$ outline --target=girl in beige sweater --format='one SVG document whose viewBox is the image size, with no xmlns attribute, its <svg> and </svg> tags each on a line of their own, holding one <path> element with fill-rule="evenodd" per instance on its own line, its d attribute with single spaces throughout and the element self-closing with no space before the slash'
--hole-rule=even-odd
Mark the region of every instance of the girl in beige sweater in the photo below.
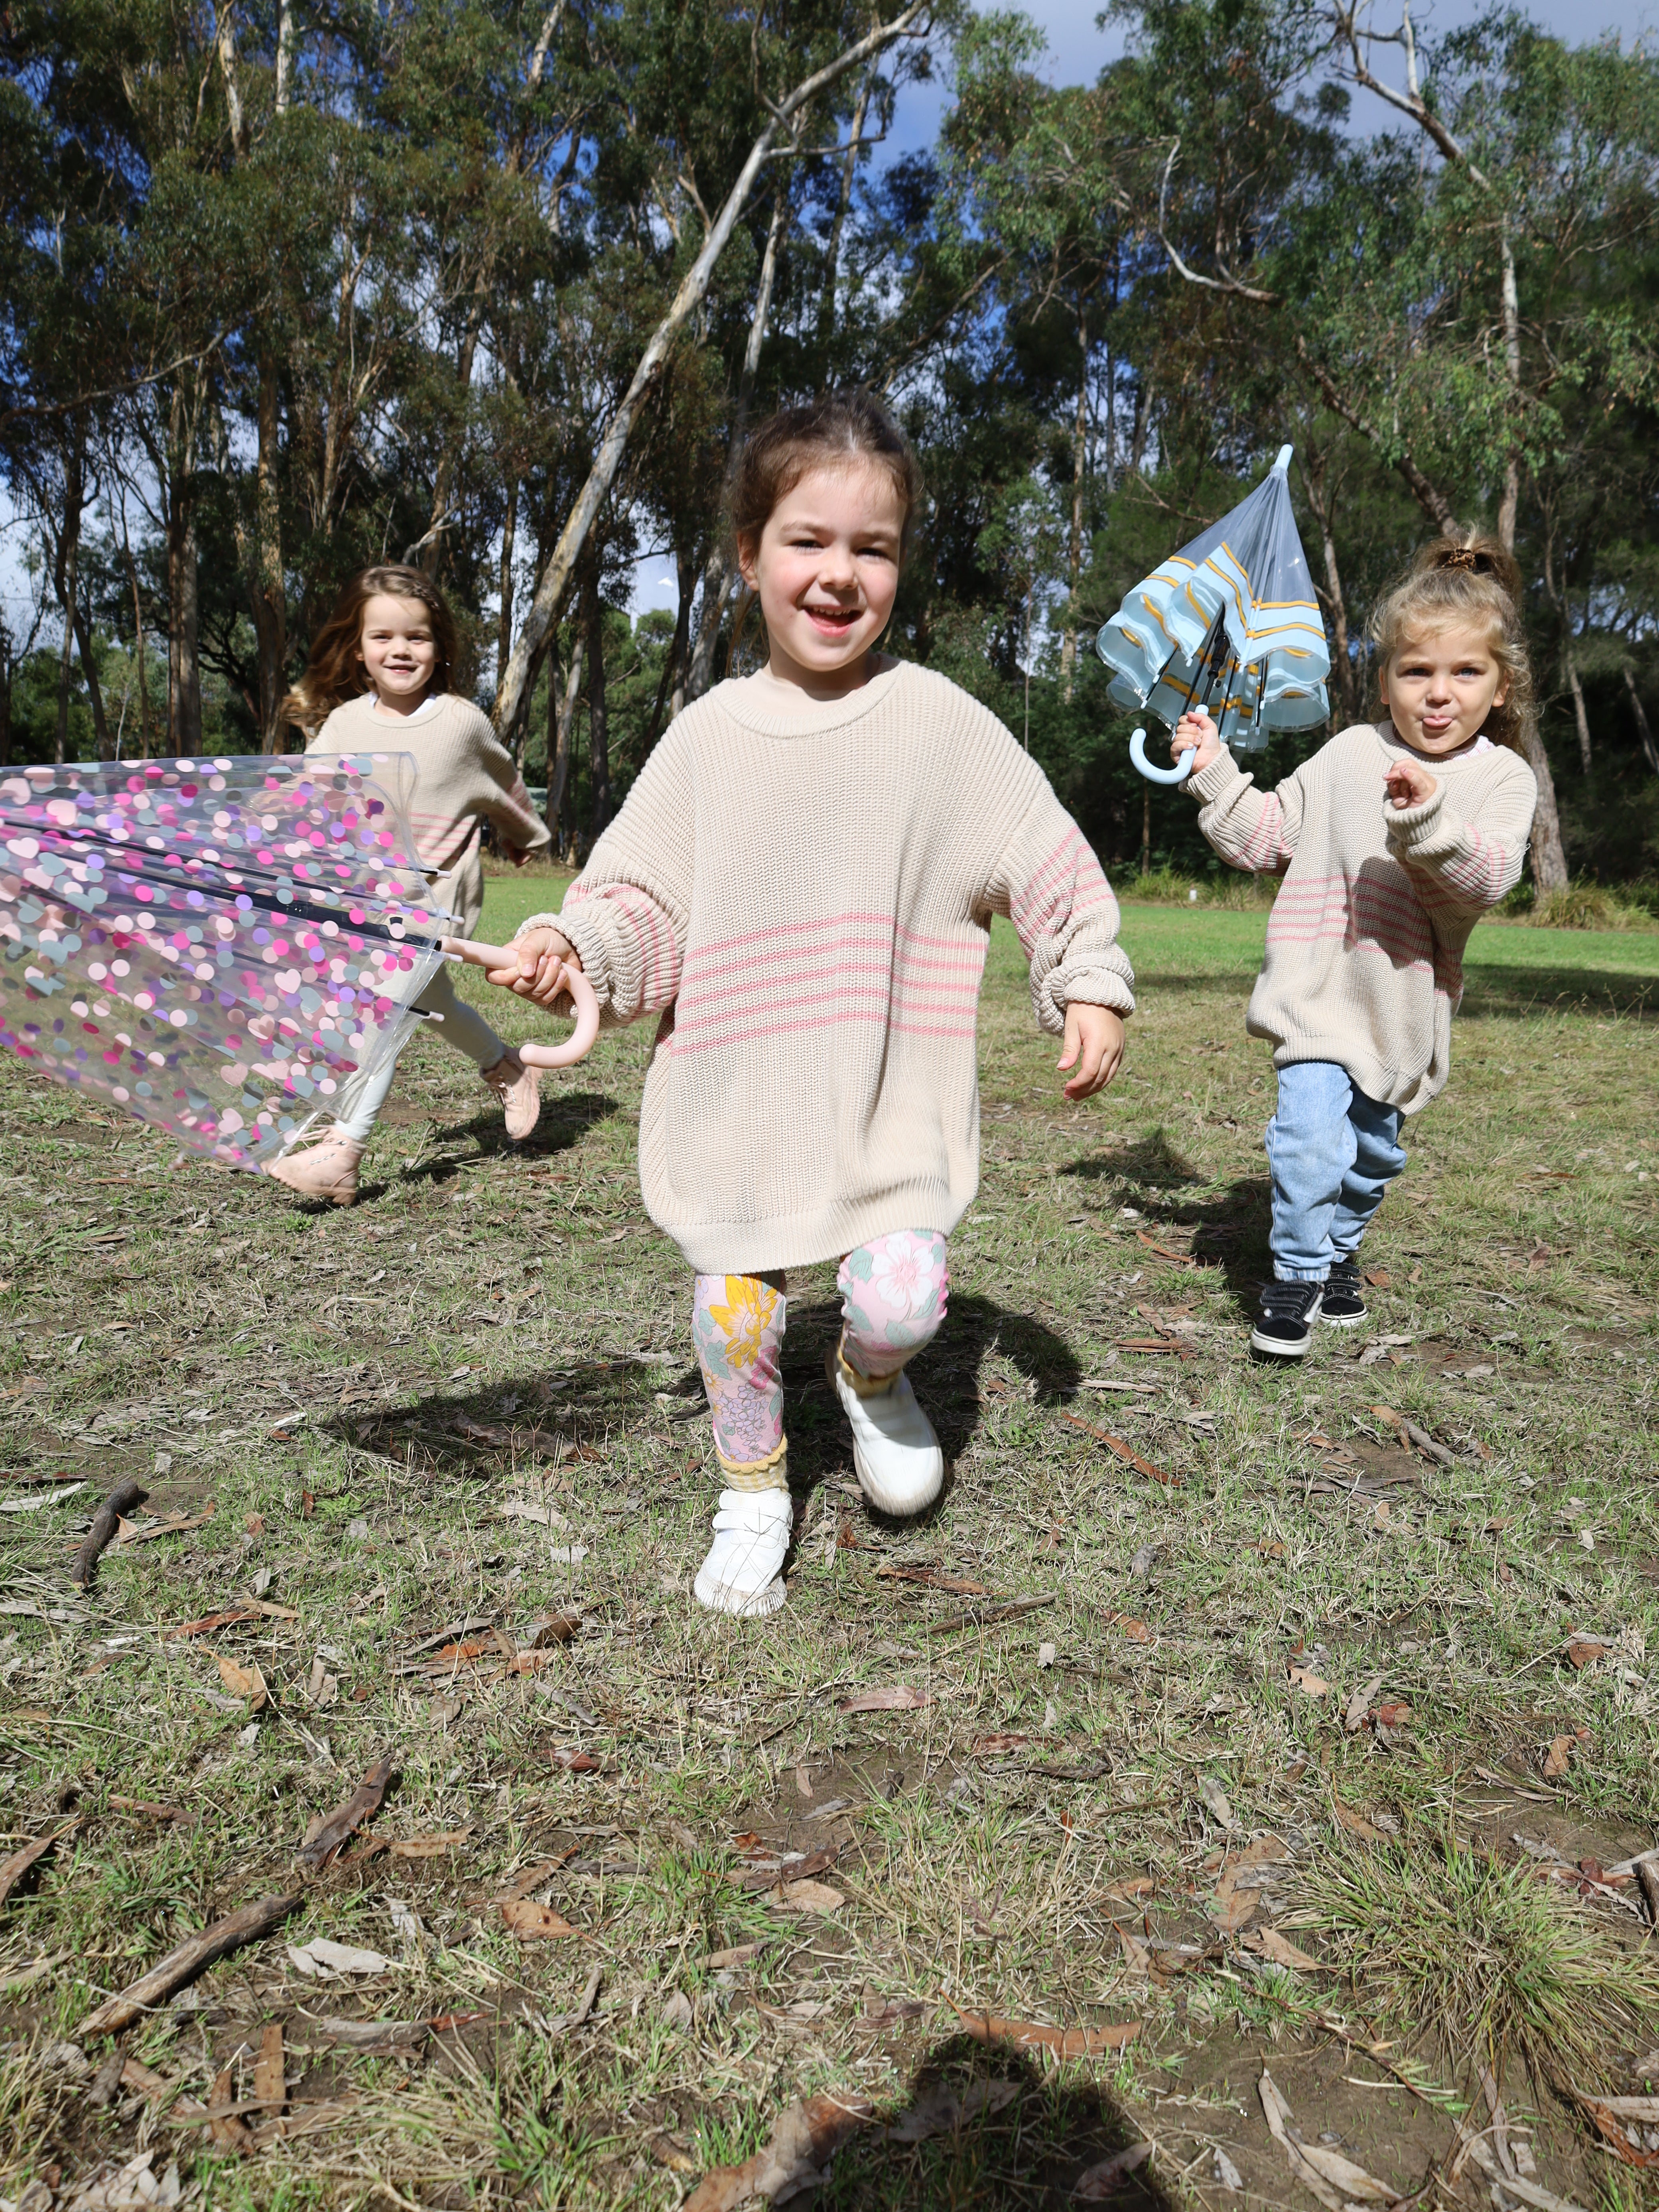
<svg viewBox="0 0 1659 2212">
<path fill-rule="evenodd" d="M 483 820 L 491 820 L 515 862 L 550 842 L 550 832 L 533 810 L 516 764 L 476 705 L 448 689 L 456 653 L 455 623 L 443 597 L 422 571 L 390 564 L 363 570 L 348 583 L 313 643 L 305 674 L 287 702 L 289 718 L 306 732 L 307 755 L 395 750 L 412 756 L 416 773 L 410 820 L 419 856 L 432 875 L 435 906 L 453 916 L 453 934 L 471 939 L 477 931 L 484 897 L 479 840 Z M 471 1058 L 502 1106 L 509 1136 L 522 1139 L 534 1128 L 539 1112 L 538 1077 L 457 992 L 443 968 L 416 1003 L 442 1039 Z M 352 1112 L 318 1143 L 271 1161 L 264 1172 L 306 1195 L 354 1204 L 362 1157 L 396 1072 L 394 1059 L 358 1098 Z"/>
<path fill-rule="evenodd" d="M 1428 1104 L 1448 1079 L 1450 1020 L 1462 994 L 1462 953 L 1476 922 L 1519 880 L 1536 800 L 1535 778 L 1518 749 L 1533 707 L 1515 562 L 1490 540 L 1445 538 L 1423 550 L 1373 617 L 1383 720 L 1344 730 L 1270 793 L 1242 771 L 1202 710 L 1181 718 L 1171 749 L 1197 748 L 1189 787 L 1200 805 L 1200 828 L 1233 866 L 1284 877 L 1267 927 L 1266 959 L 1246 1016 L 1249 1032 L 1273 1042 L 1279 1097 L 1266 1136 L 1271 1176 L 1273 1280 L 1264 1286 L 1251 1347 L 1272 1358 L 1305 1355 L 1316 1320 L 1346 1328 L 1367 1318 L 1356 1252 L 1369 1222 L 1405 1161 L 1401 1123 Z"/>
<path fill-rule="evenodd" d="M 761 673 L 718 686 L 672 723 L 556 917 L 532 918 L 517 940 L 518 963 L 490 977 L 556 1009 L 567 963 L 585 970 L 610 1021 L 660 1017 L 641 1115 L 641 1173 L 647 1209 L 696 1270 L 694 1328 L 725 1486 L 696 1595 L 717 1610 L 764 1614 L 784 1602 L 781 1571 L 792 1526 L 779 1373 L 789 1268 L 837 1258 L 844 1327 L 828 1362 L 866 1496 L 883 1511 L 911 1516 L 939 1494 L 943 1457 L 903 1370 L 945 1317 L 947 1237 L 975 1194 L 977 1180 L 976 1001 L 993 914 L 1012 917 L 1029 958 L 1037 1022 L 1065 1040 L 1066 1096 L 1086 1098 L 1115 1073 L 1133 995 L 1114 900 L 1097 862 L 1040 770 L 994 717 L 945 678 L 879 655 L 921 485 L 908 445 L 873 398 L 853 392 L 786 411 L 754 434 L 740 466 L 732 515 L 743 577 L 757 597 L 770 652 Z"/>
</svg>

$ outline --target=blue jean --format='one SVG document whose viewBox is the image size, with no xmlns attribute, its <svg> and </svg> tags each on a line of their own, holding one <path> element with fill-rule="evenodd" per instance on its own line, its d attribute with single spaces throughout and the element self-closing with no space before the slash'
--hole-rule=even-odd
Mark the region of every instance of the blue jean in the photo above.
<svg viewBox="0 0 1659 2212">
<path fill-rule="evenodd" d="M 1296 1062 L 1278 1070 L 1278 1104 L 1265 1136 L 1272 1180 L 1272 1223 L 1270 1246 L 1277 1279 L 1323 1281 L 1333 1262 L 1353 1255 L 1389 1185 L 1406 1165 L 1407 1155 L 1399 1142 L 1401 1113 L 1366 1096 L 1339 1063 Z"/>
</svg>

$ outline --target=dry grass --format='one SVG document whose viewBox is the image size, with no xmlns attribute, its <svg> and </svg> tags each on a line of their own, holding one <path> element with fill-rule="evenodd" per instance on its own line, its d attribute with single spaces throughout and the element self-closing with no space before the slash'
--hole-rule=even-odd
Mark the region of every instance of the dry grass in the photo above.
<svg viewBox="0 0 1659 2212">
<path fill-rule="evenodd" d="M 752 2151 L 791 2096 L 828 2082 L 864 2088 L 890 2118 L 932 2080 L 984 2078 L 945 2002 L 1065 2026 L 1143 2021 L 1127 2057 L 1048 2072 L 1031 2057 L 994 2060 L 1019 2094 L 945 2140 L 855 2144 L 836 2160 L 838 2203 L 1038 2205 L 1133 2127 L 1156 2135 L 1153 2199 L 1205 2201 L 1219 2142 L 1271 2202 L 1285 2188 L 1248 2086 L 1264 2048 L 1305 2125 L 1346 2130 L 1342 2071 L 1316 2075 L 1327 1984 L 1247 1947 L 1308 1882 L 1360 1865 L 1332 1823 L 1331 1795 L 1393 1828 L 1394 1893 L 1431 1901 L 1448 1880 L 1442 1837 L 1518 1862 L 1511 1834 L 1611 1864 L 1655 1819 L 1654 1153 L 1646 940 L 1494 930 L 1478 947 L 1452 1092 L 1412 1133 L 1413 1164 L 1366 1255 L 1388 1273 L 1370 1336 L 1322 1343 L 1304 1371 L 1263 1372 L 1245 1354 L 1241 1304 L 1265 1261 L 1265 1058 L 1241 1033 L 1261 915 L 1139 908 L 1125 923 L 1146 988 L 1124 1080 L 1094 1108 L 1066 1108 L 1005 935 L 987 988 L 983 1191 L 952 1244 L 952 1321 L 915 1376 L 954 1461 L 945 1501 L 921 1527 L 878 1524 L 861 1507 L 820 1358 L 835 1320 L 831 1268 L 793 1283 L 785 1382 L 800 1519 L 787 1607 L 755 1626 L 710 1620 L 689 1598 L 714 1491 L 689 1348 L 685 1270 L 641 1217 L 632 1158 L 644 1036 L 615 1038 L 548 1094 L 536 1139 L 515 1155 L 467 1071 L 425 1039 L 413 1048 L 355 1212 L 311 1212 L 267 1186 L 171 1166 L 159 1145 L 0 1068 L 9 1465 L 83 1474 L 87 1492 L 0 1522 L 0 1828 L 21 1839 L 72 1806 L 86 1820 L 0 1917 L 0 2188 L 56 2166 L 66 2184 L 144 2131 L 220 2204 L 674 2204 L 694 2174 Z M 200 2097 L 228 2063 L 245 2095 L 263 2021 L 284 2021 L 297 2096 L 355 2098 L 348 2122 L 247 2158 L 228 2157 L 125 2092 L 99 2112 L 59 2046 L 88 2006 L 210 1917 L 287 1881 L 307 1815 L 334 1805 L 387 1744 L 401 1776 L 374 1827 L 389 1838 L 466 1831 L 443 1856 L 344 1858 L 276 1940 L 226 1961 L 131 2037 L 127 2051 Z M 523 1638 L 533 1614 L 571 1605 L 584 1627 L 538 1674 L 502 1674 L 489 1650 L 437 1679 L 398 1672 L 411 1646 L 465 1618 Z M 88 1500 L 127 1472 L 197 1528 L 111 1552 L 86 1598 L 64 1576 Z M 744 1886 L 746 1832 L 806 1850 L 836 1844 L 835 1914 L 794 1912 Z M 469 2019 L 407 2057 L 356 2057 L 307 2025 L 317 2014 Z M 578 1939 L 520 1947 L 490 1900 L 535 1868 Z M 321 1933 L 392 1960 L 363 1989 L 305 1982 L 285 1948 Z M 1246 1926 L 1223 1926 L 1225 1853 L 1256 1838 L 1282 1846 Z M 1405 1986 L 1404 1942 L 1370 1944 L 1355 2014 Z M 1349 1698 L 1377 1674 L 1409 1722 L 1343 1727 Z M 161 1630 L 258 1597 L 291 1611 L 172 1640 Z M 258 1715 L 227 1690 L 212 1653 L 260 1667 L 273 1696 Z M 914 1711 L 845 1713 L 850 1690 L 906 1682 L 928 1698 Z M 556 896 L 547 880 L 492 886 L 491 930 Z M 1640 1919 L 1600 1895 L 1582 1904 L 1601 1942 L 1640 1942 Z M 1180 1486 L 1151 1483 L 1064 1415 L 1121 1437 Z M 1401 2183 L 1449 2134 L 1440 2135 L 1369 2153 Z M 1608 2007 L 1591 2027 L 1604 2074 L 1636 2055 Z M 983 1600 L 881 1571 L 921 1566 L 984 1585 Z M 582 2027 L 555 2029 L 598 1967 L 601 1995 Z M 1605 1638 L 1604 1657 L 1569 1664 L 1568 1627 Z M 1385 1406 L 1448 1455 L 1401 1449 Z M 510 1498 L 553 1509 L 565 1527 L 501 1516 Z M 118 1796 L 178 1807 L 193 1826 L 118 1807 Z"/>
</svg>

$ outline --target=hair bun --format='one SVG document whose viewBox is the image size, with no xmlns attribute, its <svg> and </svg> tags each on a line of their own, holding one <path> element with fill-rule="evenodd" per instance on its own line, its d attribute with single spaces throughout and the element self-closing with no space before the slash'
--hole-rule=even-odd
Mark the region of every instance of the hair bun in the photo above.
<svg viewBox="0 0 1659 2212">
<path fill-rule="evenodd" d="M 1490 563 L 1475 548 L 1462 546 L 1444 549 L 1435 564 L 1441 568 L 1471 573 L 1479 573 L 1490 568 Z"/>
</svg>

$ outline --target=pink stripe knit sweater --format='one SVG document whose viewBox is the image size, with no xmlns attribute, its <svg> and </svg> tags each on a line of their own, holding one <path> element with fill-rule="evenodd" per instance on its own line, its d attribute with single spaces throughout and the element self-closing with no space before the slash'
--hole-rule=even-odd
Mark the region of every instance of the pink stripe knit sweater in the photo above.
<svg viewBox="0 0 1659 2212">
<path fill-rule="evenodd" d="M 942 677 L 899 664 L 842 702 L 785 717 L 740 682 L 722 684 L 673 721 L 567 898 L 557 924 L 577 948 L 610 1021 L 663 1013 L 645 1088 L 639 1151 L 647 1209 L 699 1271 L 757 1273 L 821 1261 L 900 1227 L 951 1231 L 977 1189 L 976 1006 L 993 914 L 1011 916 L 1029 959 L 1037 1022 L 1058 1033 L 1069 1000 L 1133 1010 L 1132 971 L 1116 944 L 1117 908 L 1097 861 L 1040 770 L 991 714 Z"/>
<path fill-rule="evenodd" d="M 1449 1071 L 1449 1021 L 1462 995 L 1462 953 L 1477 921 L 1519 880 L 1537 795 L 1534 774 L 1519 755 L 1497 746 L 1441 761 L 1421 760 L 1384 724 L 1353 726 L 1333 738 L 1272 793 L 1261 792 L 1226 749 L 1188 786 L 1200 802 L 1200 827 L 1221 856 L 1239 869 L 1285 875 L 1267 926 L 1266 958 L 1246 1014 L 1249 1032 L 1273 1043 L 1275 1066 L 1323 1060 L 1342 1065 L 1365 1094 L 1412 1115 L 1443 1089 Z M 1424 805 L 1396 811 L 1383 796 L 1389 767 L 1399 758 L 1415 759 L 1437 779 L 1437 790 Z"/>
<path fill-rule="evenodd" d="M 419 857 L 433 874 L 439 903 L 454 915 L 460 936 L 476 935 L 484 899 L 479 847 L 481 822 L 492 820 L 509 850 L 520 854 L 546 847 L 550 832 L 534 810 L 515 762 L 496 738 L 489 720 L 474 703 L 455 694 L 443 694 L 427 712 L 399 720 L 376 712 L 373 692 L 346 702 L 331 714 L 307 749 L 308 754 L 378 751 L 407 753 L 415 763 L 416 781 L 409 814 Z"/>
</svg>

